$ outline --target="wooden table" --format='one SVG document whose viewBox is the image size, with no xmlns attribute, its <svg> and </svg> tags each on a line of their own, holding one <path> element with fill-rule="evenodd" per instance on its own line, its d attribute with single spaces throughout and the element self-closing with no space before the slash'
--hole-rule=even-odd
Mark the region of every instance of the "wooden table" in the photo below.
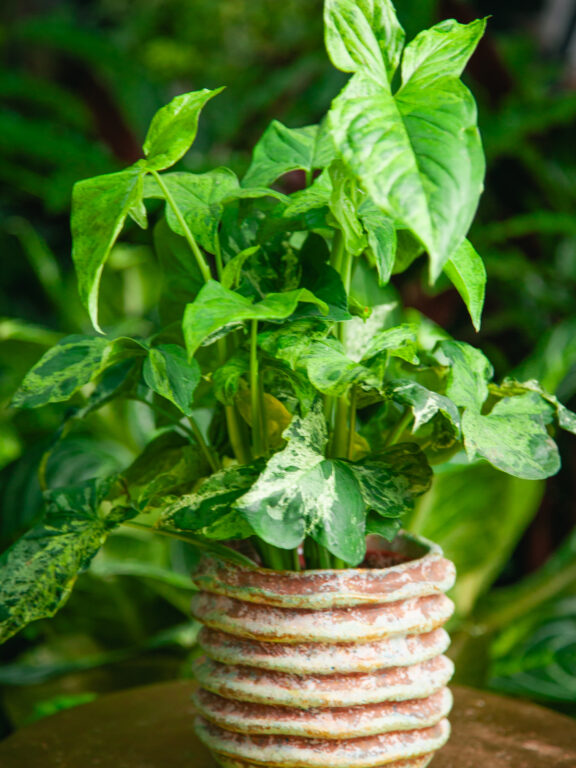
<svg viewBox="0 0 576 768">
<path fill-rule="evenodd" d="M 193 683 L 179 681 L 132 689 L 100 698 L 93 702 L 49 717 L 19 731 L 0 744 L 0 768 L 214 768 L 215 764 L 205 749 L 195 738 L 192 727 L 193 709 L 190 700 Z M 454 690 L 456 704 L 452 715 L 453 735 L 449 743 L 434 760 L 432 768 L 576 768 L 576 721 L 534 705 L 456 686 Z"/>
</svg>

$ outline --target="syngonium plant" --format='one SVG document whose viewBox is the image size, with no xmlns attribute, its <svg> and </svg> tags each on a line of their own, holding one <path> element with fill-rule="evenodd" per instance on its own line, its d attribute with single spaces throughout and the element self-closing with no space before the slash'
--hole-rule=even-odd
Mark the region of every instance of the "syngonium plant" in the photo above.
<svg viewBox="0 0 576 768">
<path fill-rule="evenodd" d="M 199 174 L 169 171 L 185 154 L 195 139 L 200 111 L 220 90 L 204 90 L 178 96 L 154 116 L 143 145 L 144 158 L 124 171 L 82 181 L 74 189 L 72 205 L 73 254 L 81 295 L 97 334 L 63 338 L 27 373 L 13 404 L 25 409 L 76 398 L 62 431 L 118 397 L 144 401 L 161 421 L 157 436 L 122 474 L 46 492 L 45 517 L 0 558 L 0 635 L 5 639 L 32 620 L 53 615 L 66 599 L 75 580 L 115 527 L 127 523 L 179 538 L 236 562 L 282 569 L 355 567 L 364 561 L 368 532 L 392 539 L 417 497 L 430 487 L 433 465 L 461 454 L 522 478 L 546 478 L 559 470 L 559 455 L 551 434 L 555 424 L 576 433 L 576 417 L 534 381 L 493 383 L 493 368 L 479 349 L 455 340 L 425 318 L 390 303 L 383 287 L 420 257 L 427 257 L 431 283 L 444 272 L 463 298 L 478 329 L 486 284 L 483 262 L 466 237 L 481 195 L 485 167 L 473 96 L 459 78 L 485 29 L 485 19 L 462 25 L 449 19 L 419 34 L 408 45 L 390 0 L 325 0 L 326 47 L 335 67 L 352 75 L 320 124 L 292 129 L 274 120 L 256 145 L 250 167 L 242 180 L 226 167 Z M 146 230 L 148 199 L 160 214 L 152 236 L 164 280 L 150 338 L 110 337 L 98 323 L 99 282 L 108 257 L 128 218 Z M 304 188 L 289 195 L 273 186 L 286 172 L 303 171 Z"/>
</svg>

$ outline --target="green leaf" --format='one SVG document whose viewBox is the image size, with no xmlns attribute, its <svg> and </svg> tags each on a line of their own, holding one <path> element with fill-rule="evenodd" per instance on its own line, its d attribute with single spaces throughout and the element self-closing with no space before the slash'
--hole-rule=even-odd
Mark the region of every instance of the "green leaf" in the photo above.
<svg viewBox="0 0 576 768">
<path fill-rule="evenodd" d="M 412 510 L 415 498 L 429 490 L 432 480 L 433 473 L 422 451 L 414 443 L 406 443 L 393 446 L 356 463 L 350 464 L 350 468 L 359 483 L 363 499 L 367 508 L 385 517 L 399 517 Z"/>
<path fill-rule="evenodd" d="M 72 419 L 83 419 L 89 414 L 99 409 L 113 400 L 126 394 L 139 377 L 139 366 L 134 359 L 127 359 L 105 369 L 101 375 L 94 389 L 83 406 L 73 412 Z"/>
<path fill-rule="evenodd" d="M 393 4 L 388 0 L 326 0 L 324 15 L 326 48 L 335 67 L 346 72 L 362 71 L 373 77 L 381 84 L 389 84 L 400 61 L 404 39 L 404 32 L 397 19 Z"/>
<path fill-rule="evenodd" d="M 206 173 L 198 174 L 179 172 L 164 174 L 162 178 L 194 237 L 202 247 L 212 254 L 217 252 L 218 227 L 223 211 L 223 200 L 239 188 L 239 182 L 235 174 L 227 168 L 218 168 Z M 144 187 L 144 197 L 165 198 L 155 178 L 147 178 Z M 172 231 L 181 236 L 185 234 L 171 206 L 166 204 L 166 219 Z"/>
<path fill-rule="evenodd" d="M 133 515 L 133 511 L 104 511 L 100 504 L 110 489 L 113 478 L 104 480 L 91 480 L 79 486 L 58 489 L 46 495 L 47 509 L 44 522 L 29 531 L 0 557 L 0 642 L 3 642 L 32 621 L 53 616 L 66 601 L 80 571 L 86 568 L 113 528 Z"/>
<path fill-rule="evenodd" d="M 236 325 L 248 320 L 273 321 L 284 320 L 293 314 L 299 302 L 314 303 L 326 311 L 328 306 L 306 289 L 301 289 L 284 293 L 271 293 L 262 301 L 254 303 L 249 299 L 225 288 L 219 283 L 210 280 L 200 291 L 195 301 L 186 307 L 183 322 L 183 331 L 189 356 L 193 356 L 198 348 L 210 335 L 227 326 Z"/>
<path fill-rule="evenodd" d="M 370 512 L 367 517 L 366 522 L 366 534 L 375 534 L 380 536 L 388 541 L 392 541 L 394 539 L 401 529 L 402 525 L 400 520 L 393 518 L 384 518 L 377 514 L 372 512 Z"/>
<path fill-rule="evenodd" d="M 474 216 L 483 184 L 484 162 L 480 138 L 476 125 L 476 107 L 472 96 L 454 74 L 473 50 L 470 40 L 478 42 L 484 26 L 475 23 L 471 35 L 462 24 L 442 28 L 446 43 L 457 50 L 464 36 L 467 41 L 464 50 L 456 55 L 457 66 L 448 66 L 445 47 L 430 43 L 427 47 L 420 42 L 416 51 L 411 43 L 406 49 L 406 55 L 421 66 L 422 70 L 408 71 L 399 90 L 393 95 L 388 84 L 378 84 L 362 71 L 357 72 L 333 104 L 329 116 L 329 123 L 337 148 L 377 206 L 400 226 L 410 228 L 429 251 L 431 280 L 436 279 L 450 255 L 461 245 Z M 442 76 L 434 76 L 436 59 Z"/>
<path fill-rule="evenodd" d="M 296 548 L 308 534 L 335 555 L 354 565 L 362 561 L 365 551 L 364 521 L 365 508 L 357 480 L 347 462 L 325 459 L 323 452 L 327 439 L 326 426 L 320 402 L 303 418 L 294 417 L 284 436 L 288 443 L 287 447 L 273 456 L 250 490 L 233 504 L 244 516 L 256 534 L 265 541 L 285 549 Z"/>
<path fill-rule="evenodd" d="M 302 356 L 313 342 L 325 339 L 329 332 L 331 325 L 322 319 L 312 318 L 301 318 L 286 324 L 277 329 L 269 330 L 259 333 L 258 342 L 262 349 L 270 355 L 286 362 L 294 369 Z"/>
<path fill-rule="evenodd" d="M 355 198 L 357 183 L 342 161 L 334 161 L 329 168 L 329 172 L 332 183 L 332 190 L 330 200 L 330 210 L 342 233 L 343 237 L 345 250 L 355 256 L 360 254 L 366 247 L 366 238 L 356 210 Z"/>
<path fill-rule="evenodd" d="M 322 393 L 341 397 L 352 385 L 361 381 L 366 381 L 372 378 L 368 369 L 347 357 L 340 341 L 333 338 L 328 338 L 310 344 L 298 361 L 298 365 L 304 367 L 313 386 Z"/>
<path fill-rule="evenodd" d="M 323 167 L 329 163 L 334 154 L 329 134 L 320 126 L 315 125 L 294 129 L 288 128 L 274 119 L 268 127 L 254 149 L 252 162 L 242 182 L 243 187 L 268 186 L 280 176 L 290 171 L 299 170 L 310 172 L 314 169 Z"/>
<path fill-rule="evenodd" d="M 419 363 L 417 352 L 417 326 L 407 323 L 375 333 L 370 340 L 367 347 L 362 356 L 362 361 L 374 370 L 376 361 L 384 352 L 384 367 L 389 356 L 396 357 L 414 365 Z"/>
<path fill-rule="evenodd" d="M 260 246 L 255 246 L 244 249 L 237 254 L 226 264 L 222 273 L 220 282 L 226 289 L 233 290 L 239 286 L 243 267 L 246 261 L 259 250 Z"/>
<path fill-rule="evenodd" d="M 150 349 L 143 368 L 143 376 L 148 387 L 170 401 L 187 416 L 192 416 L 192 405 L 194 392 L 200 381 L 201 373 L 198 363 L 194 360 L 188 361 L 185 349 L 175 344 L 165 344 Z"/>
<path fill-rule="evenodd" d="M 295 217 L 317 208 L 321 208 L 329 205 L 332 193 L 332 183 L 328 167 L 313 181 L 311 185 L 290 195 L 288 204 L 283 213 L 284 217 Z"/>
<path fill-rule="evenodd" d="M 420 427 L 430 422 L 439 412 L 452 423 L 459 433 L 460 429 L 460 415 L 458 409 L 451 399 L 432 391 L 410 379 L 394 379 L 385 385 L 381 391 L 384 397 L 412 410 L 414 421 L 413 432 L 417 431 Z"/>
<path fill-rule="evenodd" d="M 540 398 L 542 402 L 548 404 L 548 409 L 539 407 L 537 402 L 531 401 L 533 404 L 530 410 L 531 413 L 546 413 L 549 408 L 554 412 L 559 426 L 569 432 L 576 434 L 576 415 L 560 402 L 556 396 L 552 395 L 545 390 L 538 381 L 532 380 L 523 382 L 519 382 L 513 379 L 505 379 L 501 386 L 491 388 L 495 394 L 512 396 L 516 400 L 521 399 L 518 397 L 529 393 L 533 393 Z M 507 400 L 513 400 L 509 396 Z"/>
<path fill-rule="evenodd" d="M 454 78 L 460 77 L 467 63 L 477 46 L 486 29 L 487 19 L 480 19 L 467 24 L 461 24 L 452 19 L 448 19 L 418 34 L 406 47 L 403 54 L 401 71 L 403 87 L 409 82 L 426 88 L 439 79 L 447 77 Z"/>
<path fill-rule="evenodd" d="M 370 199 L 365 199 L 358 209 L 358 214 L 367 236 L 369 248 L 377 268 L 380 285 L 384 286 L 389 282 L 394 265 L 397 247 L 397 237 L 394 222 L 381 211 Z"/>
<path fill-rule="evenodd" d="M 263 462 L 259 461 L 248 465 L 228 467 L 217 472 L 203 482 L 195 492 L 184 495 L 166 507 L 158 527 L 171 527 L 182 530 L 191 531 L 210 538 L 243 538 L 252 535 L 252 531 L 238 512 L 232 509 L 232 504 L 250 488 L 257 478 L 263 466 Z"/>
<path fill-rule="evenodd" d="M 240 387 L 241 379 L 248 375 L 250 367 L 248 353 L 242 350 L 237 350 L 224 364 L 216 369 L 213 374 L 214 393 L 218 400 L 224 404 L 228 405 L 232 405 Z"/>
<path fill-rule="evenodd" d="M 199 115 L 206 103 L 221 92 L 223 88 L 212 90 L 205 89 L 180 95 L 176 97 L 167 105 L 161 108 L 155 115 L 150 124 L 143 147 L 146 158 L 146 169 L 160 171 L 173 165 L 184 156 L 196 138 Z"/>
<path fill-rule="evenodd" d="M 436 346 L 435 357 L 441 365 L 448 366 L 447 375 L 446 394 L 457 406 L 467 408 L 479 413 L 488 395 L 488 383 L 493 374 L 493 369 L 490 363 L 480 350 L 462 342 L 450 341 L 442 341 Z"/>
<path fill-rule="evenodd" d="M 51 402 L 67 401 L 76 391 L 94 378 L 105 366 L 110 344 L 110 340 L 101 336 L 91 336 L 73 335 L 64 338 L 44 354 L 40 360 L 26 375 L 20 387 L 14 396 L 12 404 L 17 407 L 35 408 Z"/>
<path fill-rule="evenodd" d="M 556 445 L 547 432 L 544 419 L 539 415 L 528 415 L 521 413 L 509 412 L 498 404 L 489 415 L 482 415 L 466 408 L 462 417 L 462 427 L 466 451 L 471 461 L 478 455 L 484 458 L 495 467 L 515 477 L 535 480 L 544 479 L 553 475 L 560 469 L 560 459 Z"/>
<path fill-rule="evenodd" d="M 128 499 L 127 503 L 141 514 L 163 508 L 166 496 L 188 492 L 198 480 L 211 472 L 204 454 L 198 446 L 174 431 L 169 431 L 163 433 L 148 443 L 144 449 L 131 465 L 122 473 L 123 489 Z"/>
<path fill-rule="evenodd" d="M 104 265 L 131 209 L 140 206 L 142 200 L 144 171 L 140 162 L 123 172 L 104 175 L 82 181 L 75 184 L 72 195 L 71 229 L 73 242 L 72 255 L 78 279 L 80 297 L 89 314 L 94 327 L 100 331 L 98 320 L 98 295 L 100 279 Z"/>
<path fill-rule="evenodd" d="M 159 308 L 163 323 L 176 322 L 180 323 L 186 304 L 195 297 L 204 283 L 204 279 L 185 239 L 174 233 L 169 227 L 164 216 L 154 228 L 154 246 L 162 271 L 162 282 Z"/>
<path fill-rule="evenodd" d="M 466 304 L 475 329 L 480 330 L 482 311 L 484 303 L 486 281 L 487 277 L 483 261 L 469 241 L 465 239 L 463 243 L 449 259 L 444 266 L 444 271 Z"/>
</svg>

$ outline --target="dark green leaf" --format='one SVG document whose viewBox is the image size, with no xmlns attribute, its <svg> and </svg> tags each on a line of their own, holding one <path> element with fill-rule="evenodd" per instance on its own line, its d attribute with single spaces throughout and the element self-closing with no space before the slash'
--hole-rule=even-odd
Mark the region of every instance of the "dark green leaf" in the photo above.
<svg viewBox="0 0 576 768">
<path fill-rule="evenodd" d="M 444 265 L 444 271 L 455 287 L 464 301 L 467 307 L 474 326 L 477 331 L 480 329 L 482 312 L 484 302 L 486 279 L 486 272 L 483 261 L 469 241 L 465 240 L 462 244 Z"/>
<path fill-rule="evenodd" d="M 432 471 L 422 451 L 413 443 L 398 444 L 358 462 L 349 465 L 359 484 L 364 502 L 367 508 L 385 517 L 400 517 L 413 508 L 414 498 L 429 490 L 432 479 Z"/>
<path fill-rule="evenodd" d="M 151 389 L 169 400 L 187 416 L 191 416 L 193 397 L 195 390 L 199 383 L 201 376 L 199 365 L 195 360 L 188 361 L 185 349 L 175 344 L 165 344 L 150 349 L 143 368 L 143 374 L 145 382 Z"/>
<path fill-rule="evenodd" d="M 152 170 L 162 170 L 173 165 L 184 156 L 196 138 L 199 115 L 206 103 L 221 92 L 222 88 L 212 90 L 206 89 L 179 95 L 156 113 L 150 124 L 143 147 L 146 158 L 146 168 Z"/>
<path fill-rule="evenodd" d="M 136 459 L 122 474 L 124 491 L 127 495 L 129 504 L 140 513 L 163 507 L 165 496 L 188 492 L 199 479 L 209 474 L 210 468 L 203 453 L 197 445 L 173 431 L 163 433 L 150 442 Z"/>
<path fill-rule="evenodd" d="M 200 291 L 194 303 L 188 305 L 184 314 L 183 329 L 188 353 L 191 357 L 203 342 L 212 334 L 227 326 L 236 325 L 248 320 L 273 321 L 284 320 L 294 312 L 299 302 L 313 303 L 327 311 L 326 304 L 314 296 L 310 291 L 303 289 L 282 293 L 271 293 L 262 301 L 254 303 L 249 299 L 237 293 L 228 290 L 215 281 L 209 281 Z"/>
<path fill-rule="evenodd" d="M 232 507 L 233 502 L 248 490 L 256 480 L 264 462 L 256 462 L 248 465 L 229 467 L 221 470 L 205 480 L 195 492 L 183 495 L 165 508 L 159 527 L 170 527 L 193 532 L 213 538 L 229 539 L 238 537 L 229 534 L 232 528 L 238 533 L 243 533 L 238 538 L 253 535 L 246 523 Z M 222 534 L 221 538 L 217 534 L 218 530 Z"/>
<path fill-rule="evenodd" d="M 370 512 L 367 517 L 366 522 L 366 534 L 376 534 L 382 537 L 388 541 L 392 541 L 401 529 L 402 524 L 400 520 L 392 518 L 384 518 L 377 514 L 372 512 Z"/>
<path fill-rule="evenodd" d="M 33 528 L 0 557 L 0 642 L 4 641 L 32 621 L 53 616 L 66 601 L 80 571 L 84 569 L 105 541 L 110 531 L 123 520 L 132 516 L 132 512 L 112 510 L 106 513 L 100 505 L 111 487 L 111 479 L 89 481 L 80 486 L 59 489 L 47 495 L 47 510 L 44 523 Z"/>
<path fill-rule="evenodd" d="M 110 340 L 101 336 L 90 336 L 72 335 L 63 339 L 45 353 L 38 363 L 29 371 L 15 395 L 12 402 L 14 406 L 32 408 L 41 406 L 51 402 L 67 401 L 78 389 L 89 382 L 105 367 L 107 354 L 111 345 Z"/>
<path fill-rule="evenodd" d="M 98 293 L 101 274 L 111 249 L 121 231 L 127 216 L 132 208 L 141 205 L 142 198 L 144 170 L 139 163 L 123 172 L 104 175 L 78 182 L 73 188 L 71 223 L 73 243 L 72 255 L 77 273 L 80 297 L 88 311 L 94 327 L 99 331 L 98 316 Z"/>
<path fill-rule="evenodd" d="M 243 267 L 246 261 L 258 251 L 261 246 L 252 246 L 241 251 L 234 256 L 226 265 L 222 273 L 220 281 L 223 286 L 229 290 L 233 290 L 239 286 Z"/>
</svg>

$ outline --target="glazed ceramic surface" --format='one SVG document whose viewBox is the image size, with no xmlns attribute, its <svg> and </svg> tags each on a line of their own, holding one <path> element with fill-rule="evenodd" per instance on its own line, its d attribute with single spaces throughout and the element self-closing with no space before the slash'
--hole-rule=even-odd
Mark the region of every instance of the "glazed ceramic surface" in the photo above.
<svg viewBox="0 0 576 768">
<path fill-rule="evenodd" d="M 195 666 L 200 687 L 196 697 L 198 734 L 224 768 L 330 768 L 424 768 L 448 738 L 452 698 L 446 686 L 453 672 L 452 663 L 443 655 L 450 641 L 442 626 L 452 614 L 453 604 L 444 594 L 454 583 L 455 569 L 435 544 L 401 534 L 385 551 L 371 549 L 370 562 L 384 566 L 343 570 L 287 572 L 245 568 L 208 558 L 202 559 L 193 578 L 199 589 L 193 600 L 193 614 L 204 624 L 199 640 L 205 655 Z"/>
</svg>

